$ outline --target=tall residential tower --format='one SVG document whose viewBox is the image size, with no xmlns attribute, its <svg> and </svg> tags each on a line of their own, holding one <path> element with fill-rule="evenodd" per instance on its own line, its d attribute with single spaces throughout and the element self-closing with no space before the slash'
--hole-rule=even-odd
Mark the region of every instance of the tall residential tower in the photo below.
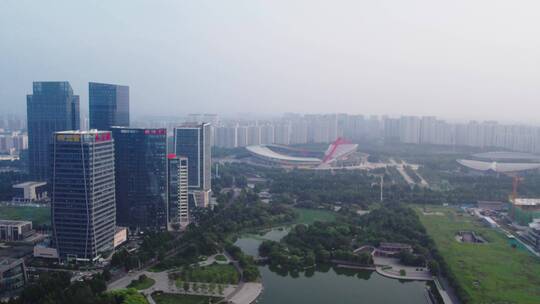
<svg viewBox="0 0 540 304">
<path fill-rule="evenodd" d="M 182 229 L 189 225 L 190 220 L 189 216 L 188 199 L 188 159 L 185 157 L 180 157 L 173 154 L 168 154 L 168 193 L 169 215 L 169 223 L 172 228 Z"/>
<path fill-rule="evenodd" d="M 58 131 L 77 130 L 80 128 L 79 108 L 79 96 L 73 94 L 73 91 L 69 82 L 33 82 L 33 94 L 27 96 L 27 112 L 28 134 L 29 160 L 29 169 L 31 178 L 44 181 L 48 180 L 50 171 L 50 147 L 53 140 L 53 134 Z"/>
</svg>

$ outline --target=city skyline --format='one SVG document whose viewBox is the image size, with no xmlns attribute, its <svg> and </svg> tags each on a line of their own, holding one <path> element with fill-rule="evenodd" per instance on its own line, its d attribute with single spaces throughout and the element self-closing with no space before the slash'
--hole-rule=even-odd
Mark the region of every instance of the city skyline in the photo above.
<svg viewBox="0 0 540 304">
<path fill-rule="evenodd" d="M 128 11 L 124 2 L 94 4 L 66 1 L 54 4 L 8 1 L 0 4 L 1 65 L 4 72 L 1 76 L 0 105 L 5 111 L 23 113 L 25 96 L 32 80 L 68 80 L 81 96 L 82 107 L 86 109 L 88 94 L 85 87 L 88 81 L 126 84 L 132 88 L 132 112 L 136 117 L 144 114 L 159 115 L 184 112 L 259 113 L 305 112 L 310 113 L 336 112 L 381 114 L 432 115 L 446 118 L 538 122 L 535 112 L 540 95 L 536 80 L 540 78 L 537 51 L 540 46 L 534 30 L 540 26 L 535 14 L 540 4 L 534 1 L 524 1 L 518 7 L 506 1 L 463 3 L 432 3 L 428 1 L 415 0 L 407 2 L 360 3 L 340 1 L 329 6 L 322 2 L 298 1 L 292 3 L 251 1 L 228 4 L 199 1 L 175 3 L 158 1 L 152 6 L 143 2 L 130 2 Z M 72 25 L 68 30 L 55 20 L 62 19 Z M 84 10 L 85 15 L 64 13 Z M 39 45 L 39 53 L 31 52 Z"/>
</svg>

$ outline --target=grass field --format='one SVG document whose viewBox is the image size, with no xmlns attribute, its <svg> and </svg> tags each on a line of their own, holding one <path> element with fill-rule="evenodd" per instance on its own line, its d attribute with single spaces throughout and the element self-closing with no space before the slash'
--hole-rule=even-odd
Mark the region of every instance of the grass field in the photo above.
<svg viewBox="0 0 540 304">
<path fill-rule="evenodd" d="M 30 207 L 24 206 L 20 207 L 14 206 L 0 206 L 0 219 L 15 220 L 25 220 L 32 221 L 34 225 L 50 225 L 50 207 Z"/>
<path fill-rule="evenodd" d="M 190 295 L 171 294 L 163 293 L 156 293 L 151 296 L 157 304 L 201 304 L 216 303 L 222 298 L 204 296 Z"/>
<path fill-rule="evenodd" d="M 227 260 L 227 259 L 223 254 L 219 254 L 215 256 L 215 260 L 221 262 L 226 262 Z"/>
<path fill-rule="evenodd" d="M 474 218 L 466 214 L 460 214 L 454 209 L 439 207 L 429 207 L 429 212 L 437 212 L 438 214 L 424 215 L 420 208 L 416 209 L 421 221 L 426 228 L 428 233 L 434 240 L 441 254 L 463 288 L 470 297 L 472 303 L 514 303 L 535 304 L 540 303 L 540 261 L 523 251 L 511 247 L 507 238 L 504 234 L 494 229 L 483 226 Z M 455 233 L 461 230 L 472 230 L 484 237 L 489 242 L 485 244 L 475 244 L 459 243 L 455 238 Z"/>
<path fill-rule="evenodd" d="M 336 217 L 334 212 L 327 210 L 306 209 L 304 208 L 294 208 L 300 214 L 299 218 L 294 222 L 297 224 L 306 224 L 308 225 L 313 223 L 316 221 L 333 221 Z"/>
<path fill-rule="evenodd" d="M 194 282 L 214 283 L 227 284 L 237 284 L 239 280 L 239 275 L 234 266 L 227 264 L 212 264 L 212 265 L 203 267 L 199 267 L 188 269 L 184 269 L 180 274 L 180 276 L 177 282 L 183 281 Z"/>
<path fill-rule="evenodd" d="M 127 287 L 128 288 L 134 288 L 138 290 L 143 290 L 149 288 L 155 284 L 155 280 L 151 278 L 147 277 L 142 280 L 136 279 L 131 282 Z"/>
</svg>

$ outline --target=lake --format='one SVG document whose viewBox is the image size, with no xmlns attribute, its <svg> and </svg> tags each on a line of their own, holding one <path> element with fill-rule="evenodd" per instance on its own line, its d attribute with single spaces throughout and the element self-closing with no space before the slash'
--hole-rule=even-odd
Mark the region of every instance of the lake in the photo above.
<svg viewBox="0 0 540 304">
<path fill-rule="evenodd" d="M 330 303 L 341 304 L 356 304 L 360 303 L 381 304 L 395 303 L 414 304 L 429 303 L 427 299 L 426 283 L 417 281 L 403 281 L 386 278 L 372 271 L 360 271 L 333 267 L 324 265 L 312 270 L 300 273 L 281 273 L 275 270 L 271 270 L 269 266 L 259 266 L 265 290 L 257 302 L 261 304 L 284 304 L 289 303 L 304 304 L 326 304 Z M 289 232 L 288 228 L 275 228 L 261 235 L 246 235 L 238 239 L 235 244 L 241 248 L 246 254 L 257 255 L 259 245 L 264 239 L 279 240 Z"/>
</svg>

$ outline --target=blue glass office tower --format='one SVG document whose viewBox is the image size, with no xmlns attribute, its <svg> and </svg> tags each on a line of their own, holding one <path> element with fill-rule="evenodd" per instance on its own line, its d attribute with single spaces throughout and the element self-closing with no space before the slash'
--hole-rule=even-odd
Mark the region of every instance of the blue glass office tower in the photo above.
<svg viewBox="0 0 540 304">
<path fill-rule="evenodd" d="M 92 262 L 99 258 L 102 252 L 113 249 L 113 244 L 115 229 L 115 218 L 114 145 L 109 131 L 64 131 L 55 133 L 51 151 L 52 156 L 51 193 L 51 214 L 53 230 L 53 241 L 58 251 L 60 259 L 76 260 Z"/>
<path fill-rule="evenodd" d="M 117 217 L 117 222 L 121 225 L 135 228 L 157 230 L 167 230 L 168 212 L 167 207 L 167 168 L 166 129 L 152 129 L 117 127 L 111 128 L 115 144 L 115 162 Z"/>
<path fill-rule="evenodd" d="M 36 180 L 40 180 L 44 181 L 48 180 L 49 173 L 51 168 L 49 160 L 50 154 L 50 147 L 53 140 L 53 134 L 58 131 L 77 130 L 80 128 L 79 104 L 79 96 L 73 94 L 73 90 L 68 82 L 33 82 L 33 94 L 27 96 L 27 114 L 28 134 L 29 156 L 29 169 L 31 177 Z"/>
<path fill-rule="evenodd" d="M 176 155 L 188 158 L 188 177 L 189 201 L 191 207 L 208 207 L 211 189 L 211 127 L 210 123 L 203 123 L 201 124 L 185 124 L 174 129 L 174 146 Z"/>
<path fill-rule="evenodd" d="M 130 121 L 129 110 L 129 86 L 89 82 L 89 123 L 90 129 L 109 130 L 113 126 L 129 126 Z"/>
</svg>

